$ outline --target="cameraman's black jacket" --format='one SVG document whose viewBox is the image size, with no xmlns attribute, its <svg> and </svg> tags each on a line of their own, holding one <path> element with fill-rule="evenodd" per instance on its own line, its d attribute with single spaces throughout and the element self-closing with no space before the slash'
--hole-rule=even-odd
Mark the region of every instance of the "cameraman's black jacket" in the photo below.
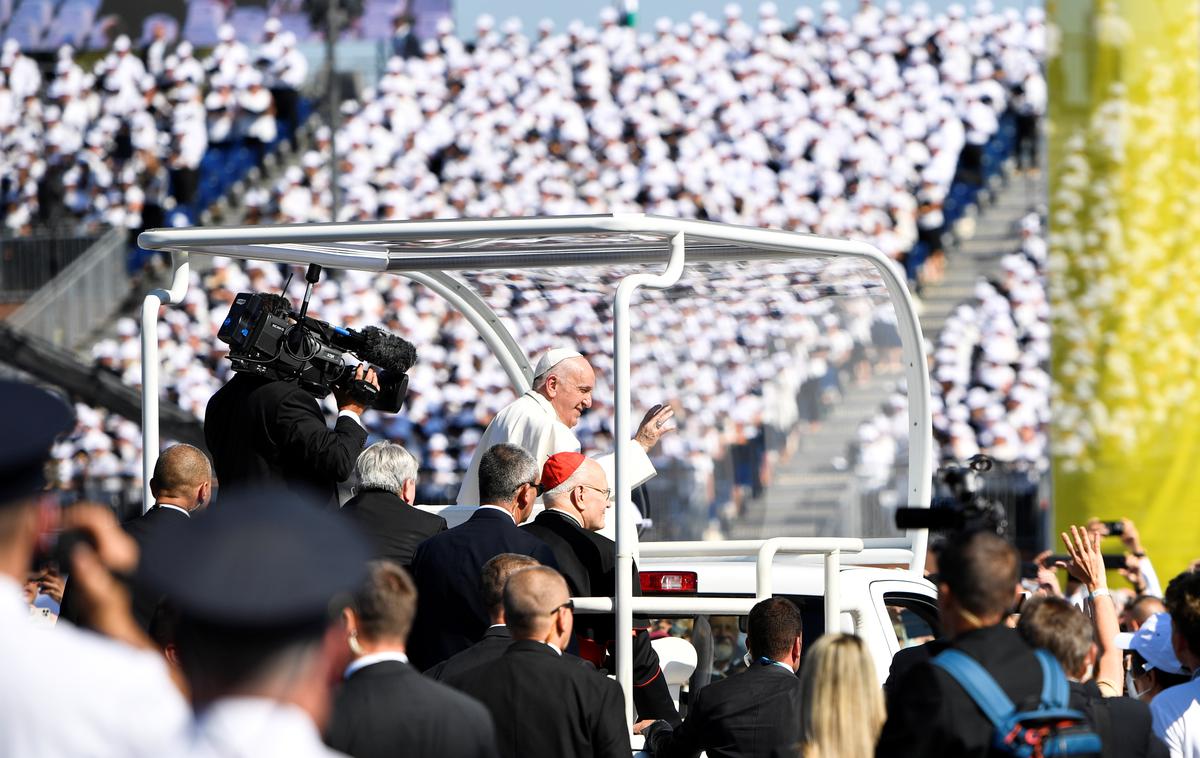
<svg viewBox="0 0 1200 758">
<path fill-rule="evenodd" d="M 239 373 L 211 398 L 207 407 L 204 431 L 221 489 L 227 491 L 253 485 L 276 484 L 298 492 L 314 493 L 336 507 L 336 485 L 348 479 L 368 435 L 362 426 L 350 418 L 340 417 L 331 431 L 315 398 L 293 382 L 271 380 Z"/>
</svg>

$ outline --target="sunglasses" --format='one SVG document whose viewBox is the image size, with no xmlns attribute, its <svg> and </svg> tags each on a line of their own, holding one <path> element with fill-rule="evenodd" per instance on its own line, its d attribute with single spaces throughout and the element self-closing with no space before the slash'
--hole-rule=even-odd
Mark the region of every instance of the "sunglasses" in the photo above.
<svg viewBox="0 0 1200 758">
<path fill-rule="evenodd" d="M 566 602 L 556 607 L 550 611 L 547 615 L 553 615 L 557 613 L 560 609 L 567 608 L 573 612 L 575 607 L 573 599 L 568 599 Z"/>
</svg>

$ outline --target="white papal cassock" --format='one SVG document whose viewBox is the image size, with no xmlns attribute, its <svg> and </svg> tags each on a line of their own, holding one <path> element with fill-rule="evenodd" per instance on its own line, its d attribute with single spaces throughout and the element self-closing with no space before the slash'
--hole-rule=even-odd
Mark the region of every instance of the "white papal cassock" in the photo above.
<svg viewBox="0 0 1200 758">
<path fill-rule="evenodd" d="M 480 460 L 484 452 L 492 446 L 503 443 L 515 444 L 530 452 L 536 459 L 539 470 L 550 455 L 561 452 L 581 452 L 581 445 L 577 437 L 558 417 L 549 400 L 534 390 L 529 391 L 502 410 L 491 422 L 484 432 L 474 453 L 457 498 L 457 505 L 479 505 L 478 473 Z M 655 475 L 656 471 L 643 447 L 634 440 L 627 440 L 625 444 L 633 486 L 638 486 Z M 615 486 L 615 455 L 610 453 L 594 459 L 603 467 L 610 488 Z"/>
</svg>

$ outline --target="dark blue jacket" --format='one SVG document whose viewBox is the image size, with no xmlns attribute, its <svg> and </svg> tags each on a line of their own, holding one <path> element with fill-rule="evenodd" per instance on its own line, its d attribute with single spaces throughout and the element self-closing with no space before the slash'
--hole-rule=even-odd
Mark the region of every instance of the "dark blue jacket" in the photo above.
<svg viewBox="0 0 1200 758">
<path fill-rule="evenodd" d="M 425 540 L 418 547 L 411 566 L 418 593 L 417 614 L 406 652 L 414 665 L 424 670 L 471 646 L 482 638 L 490 623 L 481 588 L 481 575 L 484 564 L 500 553 L 515 553 L 531 556 L 544 565 L 557 568 L 553 552 L 545 543 L 519 528 L 507 514 L 495 509 L 481 508 L 462 524 Z"/>
</svg>

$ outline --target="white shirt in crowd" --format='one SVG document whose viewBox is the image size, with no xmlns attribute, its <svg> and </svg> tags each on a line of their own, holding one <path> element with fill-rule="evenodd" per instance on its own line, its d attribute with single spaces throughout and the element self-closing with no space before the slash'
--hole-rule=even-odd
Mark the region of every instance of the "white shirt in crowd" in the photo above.
<svg viewBox="0 0 1200 758">
<path fill-rule="evenodd" d="M 106 755 L 155 758 L 169 754 L 187 731 L 191 709 L 171 681 L 164 660 L 155 653 L 138 650 L 62 622 L 50 628 L 33 624 L 19 585 L 8 576 L 0 577 L 0 682 L 0 755 L 51 758 L 58 756 Z"/>
<path fill-rule="evenodd" d="M 1172 758 L 1200 758 L 1200 680 L 1194 674 L 1193 681 L 1166 689 L 1155 697 L 1151 703 L 1152 723 L 1154 732 L 1166 745 Z"/>
<path fill-rule="evenodd" d="M 237 756 L 253 756 L 257 758 L 337 758 L 344 755 L 325 746 L 310 716 L 297 706 L 263 698 L 247 697 L 231 697 L 216 702 L 199 715 L 192 730 L 176 749 L 160 754 L 169 758 L 229 758 Z"/>
</svg>

